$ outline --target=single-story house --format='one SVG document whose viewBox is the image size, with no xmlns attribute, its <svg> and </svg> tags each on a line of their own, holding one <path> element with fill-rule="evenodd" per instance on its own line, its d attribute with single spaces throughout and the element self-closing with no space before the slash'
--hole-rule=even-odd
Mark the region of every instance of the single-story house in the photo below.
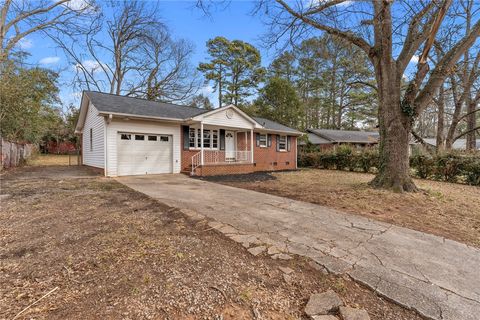
<svg viewBox="0 0 480 320">
<path fill-rule="evenodd" d="M 377 145 L 379 141 L 379 132 L 375 131 L 353 131 L 345 130 L 323 129 L 308 129 L 306 134 L 310 144 L 321 150 L 335 149 L 339 145 L 351 145 L 360 148 Z M 303 142 L 298 145 L 307 145 Z"/>
<path fill-rule="evenodd" d="M 457 150 L 466 150 L 466 139 L 458 139 L 456 140 L 455 140 L 452 146 L 452 149 Z M 424 142 L 433 148 L 436 148 L 436 138 L 423 138 Z M 479 150 L 480 150 L 480 140 L 477 140 L 476 143 L 476 149 Z"/>
<path fill-rule="evenodd" d="M 82 96 L 79 117 L 75 132 L 81 135 L 83 164 L 102 169 L 106 177 L 184 172 L 199 176 L 293 169 L 297 169 L 297 138 L 303 133 L 267 119 L 250 117 L 235 106 L 231 105 L 211 110 L 154 101 L 90 91 L 84 91 Z"/>
</svg>

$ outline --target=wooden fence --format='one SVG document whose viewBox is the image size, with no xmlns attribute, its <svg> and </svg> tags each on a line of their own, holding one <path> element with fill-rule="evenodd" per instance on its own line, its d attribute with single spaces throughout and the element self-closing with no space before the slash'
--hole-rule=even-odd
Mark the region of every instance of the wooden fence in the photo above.
<svg viewBox="0 0 480 320">
<path fill-rule="evenodd" d="M 1 161 L 1 165 L 0 170 L 6 169 L 11 167 L 15 167 L 23 165 L 37 150 L 37 147 L 33 144 L 26 144 L 11 142 L 0 138 L 1 148 L 1 155 L 0 153 Z"/>
</svg>

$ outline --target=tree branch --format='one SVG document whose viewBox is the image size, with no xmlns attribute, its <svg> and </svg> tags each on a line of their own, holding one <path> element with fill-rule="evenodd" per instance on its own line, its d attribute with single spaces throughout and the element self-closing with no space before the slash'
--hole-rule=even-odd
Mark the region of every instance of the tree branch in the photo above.
<svg viewBox="0 0 480 320">
<path fill-rule="evenodd" d="M 345 31 L 340 30 L 320 23 L 308 17 L 303 13 L 297 12 L 288 5 L 285 1 L 281 0 L 276 0 L 286 11 L 296 18 L 313 27 L 346 40 L 352 43 L 360 48 L 367 53 L 367 55 L 371 56 L 373 50 L 369 43 L 362 38 L 358 36 L 351 32 Z"/>
<path fill-rule="evenodd" d="M 471 47 L 480 34 L 480 19 L 473 27 L 468 35 L 461 40 L 451 49 L 444 56 L 439 62 L 433 71 L 425 86 L 418 95 L 414 101 L 415 109 L 417 114 L 424 110 L 424 109 L 432 99 L 437 89 L 444 81 L 446 77 L 450 74 L 454 64 L 458 61 L 462 54 Z"/>
</svg>

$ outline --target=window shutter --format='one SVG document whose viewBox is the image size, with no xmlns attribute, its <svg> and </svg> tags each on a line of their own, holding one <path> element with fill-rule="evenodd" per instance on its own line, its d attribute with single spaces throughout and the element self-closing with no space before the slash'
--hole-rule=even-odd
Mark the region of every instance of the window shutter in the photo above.
<svg viewBox="0 0 480 320">
<path fill-rule="evenodd" d="M 260 134 L 258 133 L 256 133 L 256 146 L 259 147 L 260 145 Z"/>
<path fill-rule="evenodd" d="M 225 131 L 224 129 L 220 129 L 220 150 L 225 150 Z"/>
<path fill-rule="evenodd" d="M 276 136 L 276 150 L 277 152 L 280 151 L 279 142 L 279 137 L 281 136 L 277 135 Z"/>
<path fill-rule="evenodd" d="M 287 151 L 290 151 L 291 149 L 291 136 L 287 136 Z"/>
<path fill-rule="evenodd" d="M 183 130 L 183 148 L 184 150 L 188 150 L 189 148 L 189 126 L 182 126 Z"/>
<path fill-rule="evenodd" d="M 272 141 L 272 136 L 271 134 L 267 134 L 267 146 L 270 147 L 271 147 Z"/>
</svg>

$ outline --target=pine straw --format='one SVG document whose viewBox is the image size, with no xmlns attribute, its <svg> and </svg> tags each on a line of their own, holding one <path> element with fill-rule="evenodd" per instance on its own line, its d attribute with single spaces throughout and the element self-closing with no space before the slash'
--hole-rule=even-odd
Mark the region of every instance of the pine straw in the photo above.
<svg viewBox="0 0 480 320">
<path fill-rule="evenodd" d="M 19 318 L 54 319 L 211 319 L 220 314 L 226 319 L 253 319 L 254 310 L 265 319 L 296 319 L 304 317 L 303 310 L 311 293 L 331 288 L 340 294 L 348 305 L 366 308 L 373 319 L 397 320 L 406 319 L 421 320 L 416 314 L 384 300 L 365 288 L 348 279 L 326 275 L 310 266 L 307 261 L 298 258 L 288 261 L 277 261 L 263 256 L 253 257 L 240 245 L 212 230 L 203 222 L 190 221 L 177 211 L 108 179 L 103 178 L 49 179 L 55 171 L 44 167 L 38 169 L 45 178 L 35 179 L 31 168 L 22 179 L 15 178 L 23 169 L 7 177 L 2 183 L 2 193 L 11 195 L 2 201 L 0 228 L 0 319 L 10 319 L 54 288 L 60 289 L 28 308 Z M 296 271 L 292 275 L 292 283 L 286 283 L 278 266 L 290 267 Z"/>
</svg>

